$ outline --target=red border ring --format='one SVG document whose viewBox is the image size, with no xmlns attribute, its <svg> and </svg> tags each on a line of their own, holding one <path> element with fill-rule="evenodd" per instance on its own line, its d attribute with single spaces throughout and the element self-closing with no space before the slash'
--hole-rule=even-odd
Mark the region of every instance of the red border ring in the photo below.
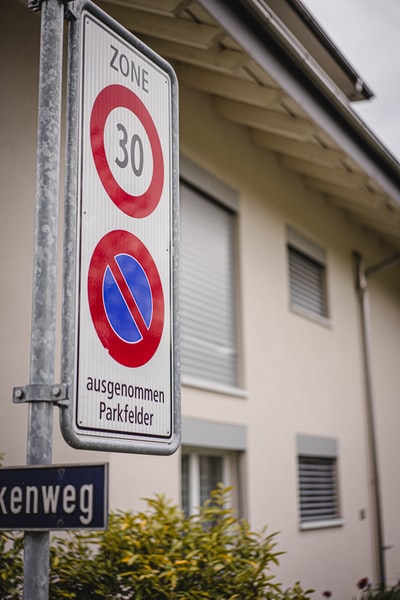
<svg viewBox="0 0 400 600">
<path fill-rule="evenodd" d="M 88 279 L 88 300 L 92 320 L 98 336 L 102 344 L 108 351 L 111 357 L 119 363 L 127 367 L 140 367 L 149 361 L 155 353 L 160 343 L 164 324 L 164 302 L 162 285 L 158 271 L 153 259 L 145 245 L 132 233 L 122 230 L 115 230 L 108 233 L 100 239 L 94 250 L 90 261 Z M 153 314 L 151 322 L 146 334 L 140 341 L 133 343 L 126 342 L 119 337 L 112 328 L 108 319 L 103 300 L 103 289 L 104 275 L 107 267 L 117 254 L 124 253 L 131 255 L 140 263 L 146 274 L 149 281 L 153 300 Z"/>
<path fill-rule="evenodd" d="M 146 217 L 154 211 L 160 201 L 164 182 L 164 165 L 162 149 L 158 133 L 151 116 L 145 105 L 134 92 L 122 85 L 113 84 L 106 87 L 98 93 L 92 108 L 90 123 L 90 140 L 94 160 L 99 177 L 108 195 L 118 208 L 130 217 L 141 218 Z M 104 143 L 104 131 L 107 118 L 111 111 L 119 107 L 123 107 L 134 113 L 143 125 L 149 139 L 153 157 L 153 172 L 151 181 L 146 191 L 138 196 L 131 195 L 124 190 L 115 179 L 108 163 Z"/>
</svg>

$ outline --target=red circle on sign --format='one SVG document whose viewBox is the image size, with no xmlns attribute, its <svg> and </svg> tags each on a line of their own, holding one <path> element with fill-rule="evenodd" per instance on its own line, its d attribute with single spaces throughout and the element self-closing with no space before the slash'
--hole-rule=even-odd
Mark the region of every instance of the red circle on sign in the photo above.
<svg viewBox="0 0 400 600">
<path fill-rule="evenodd" d="M 140 367 L 150 360 L 158 348 L 163 330 L 164 318 L 164 304 L 161 280 L 156 266 L 147 248 L 136 236 L 129 232 L 121 230 L 115 230 L 106 234 L 98 243 L 91 257 L 88 275 L 88 298 L 90 311 L 94 326 L 101 342 L 114 360 L 127 367 Z M 107 269 L 111 270 L 116 283 L 131 315 L 141 335 L 140 341 L 128 342 L 120 337 L 110 324 L 104 300 L 104 282 Z M 138 305 L 115 258 L 124 254 L 133 257 L 140 265 L 147 277 L 151 292 L 153 305 L 151 322 L 148 327 L 142 316 Z"/>
<path fill-rule="evenodd" d="M 161 145 L 157 130 L 150 114 L 145 105 L 134 92 L 123 86 L 115 84 L 106 87 L 98 94 L 93 105 L 90 122 L 90 140 L 94 160 L 99 177 L 108 195 L 120 210 L 129 216 L 139 218 L 146 217 L 154 211 L 161 197 L 164 180 L 164 163 Z M 123 189 L 116 180 L 110 168 L 106 154 L 104 140 L 104 131 L 107 118 L 113 109 L 121 107 L 126 108 L 136 115 L 141 122 L 148 136 L 153 157 L 153 173 L 149 186 L 143 194 L 136 196 L 130 194 Z"/>
</svg>

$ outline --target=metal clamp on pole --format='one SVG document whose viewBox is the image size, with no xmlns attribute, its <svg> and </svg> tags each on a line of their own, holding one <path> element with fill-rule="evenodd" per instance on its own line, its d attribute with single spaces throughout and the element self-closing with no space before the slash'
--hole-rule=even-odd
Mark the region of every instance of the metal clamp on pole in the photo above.
<svg viewBox="0 0 400 600">
<path fill-rule="evenodd" d="M 35 12 L 39 12 L 42 7 L 42 3 L 46 0 L 28 0 L 28 9 L 29 9 Z M 67 10 L 67 9 L 66 5 L 75 0 L 62 0 L 62 2 L 65 6 L 65 10 Z"/>
<path fill-rule="evenodd" d="M 29 9 L 36 12 L 41 10 L 42 0 L 28 0 L 28 9 Z"/>
<path fill-rule="evenodd" d="M 32 384 L 24 386 L 18 386 L 13 388 L 13 402 L 17 404 L 28 402 L 50 402 L 60 406 L 67 406 L 69 402 L 68 392 L 68 388 L 67 384 L 54 384 L 50 385 L 42 384 Z"/>
</svg>

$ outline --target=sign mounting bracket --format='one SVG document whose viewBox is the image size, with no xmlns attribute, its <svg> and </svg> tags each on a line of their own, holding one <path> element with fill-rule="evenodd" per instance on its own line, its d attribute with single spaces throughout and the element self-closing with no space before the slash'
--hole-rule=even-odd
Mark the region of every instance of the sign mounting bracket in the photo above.
<svg viewBox="0 0 400 600">
<path fill-rule="evenodd" d="M 28 402 L 50 402 L 59 406 L 67 406 L 69 402 L 68 388 L 67 384 L 32 384 L 24 386 L 17 386 L 13 388 L 13 403 L 18 404 Z"/>
<path fill-rule="evenodd" d="M 40 12 L 42 8 L 42 5 L 44 0 L 28 0 L 28 9 L 32 10 L 34 12 Z M 65 18 L 69 18 L 72 14 L 67 7 L 67 4 L 72 2 L 74 0 L 62 0 L 63 5 L 64 3 Z"/>
</svg>

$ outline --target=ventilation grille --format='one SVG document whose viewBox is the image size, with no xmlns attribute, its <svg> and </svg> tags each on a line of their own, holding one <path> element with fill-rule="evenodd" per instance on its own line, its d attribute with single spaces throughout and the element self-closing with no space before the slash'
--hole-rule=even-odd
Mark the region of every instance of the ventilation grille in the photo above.
<svg viewBox="0 0 400 600">
<path fill-rule="evenodd" d="M 336 469 L 336 458 L 331 458 L 299 457 L 299 480 L 300 502 L 300 513 L 301 521 L 305 522 L 335 519 L 339 517 L 338 510 L 337 480 Z"/>
<path fill-rule="evenodd" d="M 290 289 L 290 302 L 292 306 L 300 307 L 320 316 L 327 317 L 326 280 L 326 266 L 296 249 L 291 246 L 288 247 L 289 265 Z"/>
</svg>

